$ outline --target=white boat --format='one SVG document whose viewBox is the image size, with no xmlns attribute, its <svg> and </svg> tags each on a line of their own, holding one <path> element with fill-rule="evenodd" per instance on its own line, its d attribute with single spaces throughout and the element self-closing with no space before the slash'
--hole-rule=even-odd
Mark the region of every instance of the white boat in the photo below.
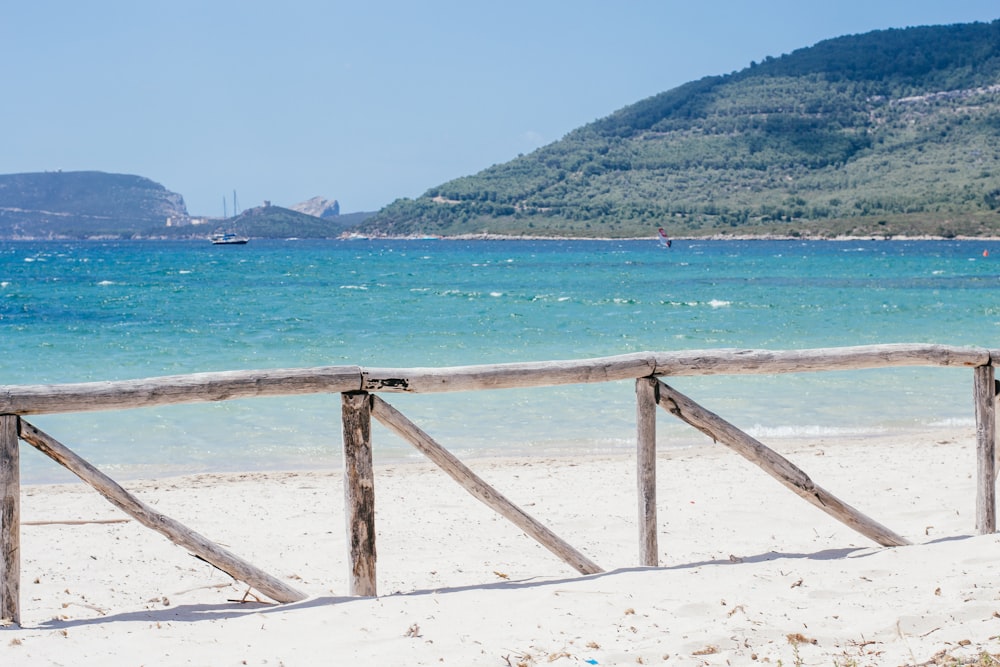
<svg viewBox="0 0 1000 667">
<path fill-rule="evenodd" d="M 212 235 L 211 240 L 212 244 L 219 245 L 238 245 L 247 244 L 249 240 L 248 237 L 238 235 L 231 232 L 224 233 L 216 233 Z"/>
<path fill-rule="evenodd" d="M 231 231 L 226 232 L 216 231 L 210 238 L 213 245 L 240 245 L 247 244 L 249 240 L 248 236 Z M 233 194 L 233 202 L 234 220 L 239 216 L 237 200 L 236 199 L 236 192 L 234 189 Z M 223 208 L 224 206 L 223 218 L 227 217 L 225 197 L 223 199 Z M 240 228 L 237 224 L 234 228 Z"/>
</svg>

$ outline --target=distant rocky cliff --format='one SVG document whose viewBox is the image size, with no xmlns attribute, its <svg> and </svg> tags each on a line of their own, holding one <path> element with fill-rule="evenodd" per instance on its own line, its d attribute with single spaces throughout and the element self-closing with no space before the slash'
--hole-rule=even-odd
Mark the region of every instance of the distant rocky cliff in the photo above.
<svg viewBox="0 0 1000 667">
<path fill-rule="evenodd" d="M 83 172 L 49 172 L 0 175 L 0 238 L 83 238 L 107 235 L 117 237 L 141 234 L 152 228 L 163 228 L 168 218 L 186 218 L 188 213 L 182 196 L 147 178 L 133 175 L 87 171 Z"/>
<path fill-rule="evenodd" d="M 295 211 L 316 217 L 326 218 L 340 215 L 340 206 L 338 200 L 329 200 L 319 196 L 289 207 Z"/>
</svg>

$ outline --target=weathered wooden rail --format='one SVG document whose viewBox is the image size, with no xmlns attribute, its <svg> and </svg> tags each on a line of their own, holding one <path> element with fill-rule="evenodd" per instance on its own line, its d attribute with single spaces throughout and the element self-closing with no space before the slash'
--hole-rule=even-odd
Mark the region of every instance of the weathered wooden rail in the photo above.
<svg viewBox="0 0 1000 667">
<path fill-rule="evenodd" d="M 639 353 L 582 360 L 532 362 L 439 368 L 367 368 L 351 366 L 203 373 L 132 380 L 65 384 L 0 386 L 0 618 L 20 624 L 20 519 L 19 442 L 25 441 L 66 467 L 132 517 L 219 568 L 281 603 L 303 599 L 305 595 L 146 505 L 51 436 L 24 420 L 29 415 L 122 409 L 256 397 L 340 392 L 343 430 L 344 471 L 351 595 L 376 595 L 375 540 L 371 421 L 373 417 L 415 446 L 467 490 L 581 573 L 601 572 L 601 568 L 503 496 L 416 425 L 375 394 L 452 392 L 635 380 L 640 565 L 655 566 L 659 563 L 656 520 L 656 409 L 657 405 L 753 462 L 793 492 L 882 546 L 905 545 L 908 541 L 826 491 L 790 461 L 663 382 L 662 376 L 772 374 L 912 366 L 958 366 L 972 368 L 977 447 L 976 529 L 982 534 L 996 531 L 996 399 L 998 392 L 994 369 L 1000 350 L 925 344 L 896 344 L 788 351 L 746 350 L 705 350 Z"/>
</svg>

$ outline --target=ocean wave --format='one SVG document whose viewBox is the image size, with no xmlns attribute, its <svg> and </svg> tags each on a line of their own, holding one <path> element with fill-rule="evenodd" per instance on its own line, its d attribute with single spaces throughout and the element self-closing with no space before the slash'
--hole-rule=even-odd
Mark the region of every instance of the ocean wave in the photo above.
<svg viewBox="0 0 1000 667">
<path fill-rule="evenodd" d="M 660 300 L 659 304 L 674 307 L 689 307 L 693 308 L 705 306 L 715 309 L 720 308 L 726 308 L 731 306 L 732 302 L 728 300 L 714 299 L 706 301 L 698 301 L 694 300 L 690 301 Z"/>
<path fill-rule="evenodd" d="M 756 438 L 767 438 L 822 437 L 853 437 L 889 433 L 888 429 L 874 426 L 865 428 L 855 427 L 842 427 L 819 425 L 798 425 L 766 426 L 757 424 L 745 430 L 748 434 Z"/>
<path fill-rule="evenodd" d="M 963 418 L 957 417 L 953 417 L 930 422 L 928 426 L 937 427 L 959 427 L 964 428 L 971 427 L 975 427 L 975 419 L 971 417 Z"/>
</svg>

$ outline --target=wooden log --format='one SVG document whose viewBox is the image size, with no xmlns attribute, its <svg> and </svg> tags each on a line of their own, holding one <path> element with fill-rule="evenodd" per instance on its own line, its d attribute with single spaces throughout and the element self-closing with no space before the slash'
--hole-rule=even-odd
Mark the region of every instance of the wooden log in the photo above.
<svg viewBox="0 0 1000 667">
<path fill-rule="evenodd" d="M 342 393 L 342 417 L 344 460 L 344 487 L 349 557 L 349 592 L 351 596 L 373 597 L 377 595 L 375 510 L 371 433 L 371 398 L 368 393 Z"/>
<path fill-rule="evenodd" d="M 659 565 L 657 522 L 656 453 L 656 432 L 657 382 L 654 378 L 640 378 L 636 380 L 637 446 L 638 517 L 639 525 L 639 555 L 640 565 L 654 567 Z"/>
<path fill-rule="evenodd" d="M 868 538 L 883 546 L 899 546 L 909 544 L 907 540 L 866 516 L 816 484 L 800 469 L 788 460 L 731 424 L 660 381 L 658 404 L 667 411 L 706 434 L 714 440 L 732 449 L 761 468 L 790 490 L 839 521 Z"/>
<path fill-rule="evenodd" d="M 747 349 L 715 350 L 690 350 L 654 354 L 656 375 L 773 374 L 911 366 L 959 366 L 974 367 L 989 363 L 990 351 L 983 348 L 960 347 L 926 344 L 881 344 L 877 345 L 776 351 Z"/>
<path fill-rule="evenodd" d="M 19 420 L 19 437 L 68 469 L 92 487 L 114 505 L 145 526 L 160 533 L 176 544 L 189 550 L 195 555 L 238 580 L 250 585 L 274 600 L 282 603 L 298 601 L 307 598 L 306 594 L 284 583 L 174 520 L 156 511 L 136 498 L 99 470 L 58 441 L 25 421 Z"/>
<path fill-rule="evenodd" d="M 14 385 L 0 386 L 0 411 L 24 415 L 123 409 L 185 403 L 212 402 L 244 398 L 319 393 L 334 393 L 361 389 L 361 369 L 354 366 L 264 370 L 247 370 L 201 373 L 130 380 L 46 385 Z"/>
<path fill-rule="evenodd" d="M 386 392 L 429 393 L 594 383 L 633 379 L 650 375 L 654 369 L 651 354 L 644 352 L 617 356 L 576 360 L 507 363 L 501 364 L 432 368 L 362 368 L 363 389 L 374 392 Z"/>
<path fill-rule="evenodd" d="M 52 385 L 0 385 L 0 412 L 24 415 L 133 408 L 182 403 L 209 402 L 240 398 L 353 391 L 425 393 L 559 385 L 627 380 L 656 375 L 766 374 L 904 366 L 979 366 L 990 362 L 990 350 L 922 344 L 896 344 L 789 351 L 746 350 L 695 350 L 657 353 L 649 352 L 581 360 L 532 362 L 439 368 L 365 369 L 354 366 L 219 372 L 118 381 Z"/>
<path fill-rule="evenodd" d="M 645 352 L 591 359 L 436 368 L 362 368 L 363 389 L 373 392 L 429 393 L 616 381 L 656 375 L 771 374 L 908 366 L 977 366 L 989 362 L 990 352 L 983 348 L 970 348 L 923 344 L 885 344 L 879 345 L 785 351 L 751 350 L 691 350 L 659 353 Z"/>
<path fill-rule="evenodd" d="M 974 393 L 976 424 L 977 466 L 976 527 L 979 534 L 988 534 L 996 532 L 996 415 L 996 389 L 995 370 L 991 364 L 974 368 Z"/>
<path fill-rule="evenodd" d="M 20 485 L 19 465 L 18 418 L 14 415 L 5 414 L 0 416 L 0 620 L 7 619 L 15 625 L 20 625 Z"/>
<path fill-rule="evenodd" d="M 522 510 L 477 475 L 431 437 L 393 407 L 377 396 L 372 396 L 372 414 L 378 421 L 413 445 L 473 496 L 507 519 L 558 557 L 582 574 L 599 574 L 603 569 Z"/>
</svg>

